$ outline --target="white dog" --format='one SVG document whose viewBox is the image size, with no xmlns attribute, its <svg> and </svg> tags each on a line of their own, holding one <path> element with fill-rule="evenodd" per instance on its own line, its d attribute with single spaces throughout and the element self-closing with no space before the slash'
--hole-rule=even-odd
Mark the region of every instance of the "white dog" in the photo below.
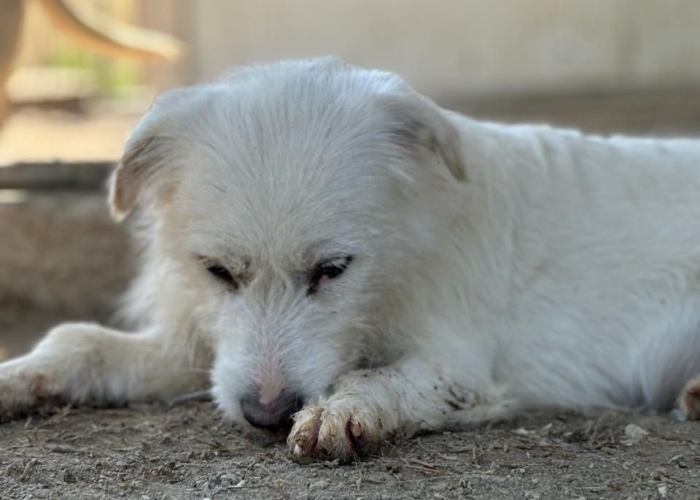
<svg viewBox="0 0 700 500">
<path fill-rule="evenodd" d="M 700 329 L 700 141 L 600 138 L 539 126 L 506 126 L 477 122 L 439 108 L 393 74 L 356 68 L 333 58 L 260 65 L 236 70 L 213 83 L 167 92 L 159 98 L 131 136 L 111 184 L 110 204 L 117 220 L 132 212 L 144 249 L 143 265 L 128 304 L 136 335 L 89 324 L 65 324 L 52 331 L 30 354 L 0 365 L 0 407 L 9 418 L 53 397 L 79 403 L 106 404 L 171 397 L 212 387 L 213 396 L 226 415 L 245 428 L 279 429 L 294 420 L 287 441 L 293 456 L 348 459 L 395 436 L 504 418 L 530 408 L 671 408 L 677 399 L 690 418 L 700 418 Z"/>
</svg>

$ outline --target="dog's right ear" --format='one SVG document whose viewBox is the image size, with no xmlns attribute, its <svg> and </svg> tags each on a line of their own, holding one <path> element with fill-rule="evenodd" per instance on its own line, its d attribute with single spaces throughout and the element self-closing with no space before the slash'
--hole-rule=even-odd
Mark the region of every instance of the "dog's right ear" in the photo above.
<svg viewBox="0 0 700 500">
<path fill-rule="evenodd" d="M 113 220 L 120 221 L 127 217 L 139 202 L 153 198 L 169 182 L 173 181 L 173 173 L 169 172 L 173 156 L 171 150 L 176 142 L 168 126 L 171 116 L 189 94 L 189 89 L 177 89 L 164 92 L 158 96 L 132 133 L 126 143 L 123 155 L 111 177 L 109 187 L 109 206 Z"/>
<path fill-rule="evenodd" d="M 114 220 L 119 221 L 123 220 L 133 209 L 143 185 L 149 181 L 149 177 L 153 177 L 163 167 L 158 155 L 159 137 L 149 136 L 138 138 L 132 138 L 126 147 L 123 155 L 111 177 L 109 193 L 109 205 L 111 214 Z"/>
</svg>

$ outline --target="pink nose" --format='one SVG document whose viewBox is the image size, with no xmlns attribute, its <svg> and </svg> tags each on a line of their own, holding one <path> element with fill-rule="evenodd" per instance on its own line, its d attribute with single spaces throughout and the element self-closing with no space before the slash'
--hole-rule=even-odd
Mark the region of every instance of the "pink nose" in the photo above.
<svg viewBox="0 0 700 500">
<path fill-rule="evenodd" d="M 303 407 L 303 398 L 299 393 L 288 391 L 284 391 L 276 399 L 267 404 L 261 403 L 259 395 L 254 392 L 245 395 L 240 401 L 244 418 L 254 427 L 262 429 L 275 430 L 291 426 L 291 416 Z"/>
</svg>

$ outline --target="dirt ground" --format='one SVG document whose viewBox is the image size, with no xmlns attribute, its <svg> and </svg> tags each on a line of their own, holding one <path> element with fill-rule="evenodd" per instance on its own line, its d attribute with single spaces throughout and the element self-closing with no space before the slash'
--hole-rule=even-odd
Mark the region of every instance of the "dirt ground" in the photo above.
<svg viewBox="0 0 700 500">
<path fill-rule="evenodd" d="M 344 467 L 331 462 L 299 465 L 290 461 L 282 445 L 265 446 L 248 441 L 222 420 L 210 403 L 191 403 L 171 408 L 154 406 L 113 410 L 64 410 L 49 418 L 32 418 L 0 426 L 0 498 L 189 499 L 243 498 L 258 499 L 306 498 L 331 499 L 467 498 L 484 499 L 583 499 L 606 498 L 637 499 L 700 499 L 700 434 L 697 423 L 671 423 L 667 417 L 607 413 L 591 418 L 569 415 L 543 415 L 488 428 L 420 437 L 385 447 L 381 454 Z M 625 429 L 632 422 L 648 433 L 636 442 Z"/>
<path fill-rule="evenodd" d="M 51 415 L 35 416 L 0 425 L 0 500 L 52 498 L 138 499 L 311 498 L 392 499 L 396 498 L 573 499 L 615 498 L 626 499 L 700 499 L 700 424 L 675 421 L 668 416 L 607 413 L 593 415 L 543 414 L 507 423 L 463 431 L 424 436 L 385 446 L 381 454 L 344 466 L 333 463 L 296 464 L 290 461 L 282 445 L 264 445 L 247 440 L 223 420 L 210 402 L 192 402 L 169 407 L 156 405 L 104 410 L 64 408 Z M 134 271 L 124 231 L 109 222 L 101 194 L 20 194 L 21 201 L 0 201 L 0 359 L 25 352 L 50 325 L 69 319 L 109 320 L 114 301 Z M 615 101 L 604 114 L 592 104 L 495 103 L 472 106 L 478 116 L 533 118 L 595 130 L 673 133 L 700 133 L 700 100 L 673 97 L 663 102 Z M 0 156 L 10 160 L 61 157 L 75 159 L 115 157 L 135 116 L 97 118 L 28 112 L 13 117 L 0 138 Z"/>
</svg>

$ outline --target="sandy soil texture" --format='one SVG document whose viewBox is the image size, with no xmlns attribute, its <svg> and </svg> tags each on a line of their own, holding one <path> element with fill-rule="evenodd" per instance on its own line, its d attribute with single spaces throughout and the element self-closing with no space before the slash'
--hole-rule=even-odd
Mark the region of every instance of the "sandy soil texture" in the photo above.
<svg viewBox="0 0 700 500">
<path fill-rule="evenodd" d="M 219 415 L 210 403 L 190 403 L 172 408 L 157 406 L 110 410 L 63 409 L 51 417 L 30 418 L 0 426 L 0 498 L 188 499 L 221 498 L 275 499 L 300 498 L 337 499 L 462 498 L 491 499 L 590 499 L 594 498 L 649 499 L 700 499 L 700 426 L 695 423 L 676 423 L 663 416 L 606 413 L 596 416 L 542 415 L 488 428 L 426 436 L 386 446 L 382 453 L 343 467 L 332 462 L 316 463 L 302 466 L 290 461 L 282 445 L 258 445 L 236 433 Z"/>
</svg>

